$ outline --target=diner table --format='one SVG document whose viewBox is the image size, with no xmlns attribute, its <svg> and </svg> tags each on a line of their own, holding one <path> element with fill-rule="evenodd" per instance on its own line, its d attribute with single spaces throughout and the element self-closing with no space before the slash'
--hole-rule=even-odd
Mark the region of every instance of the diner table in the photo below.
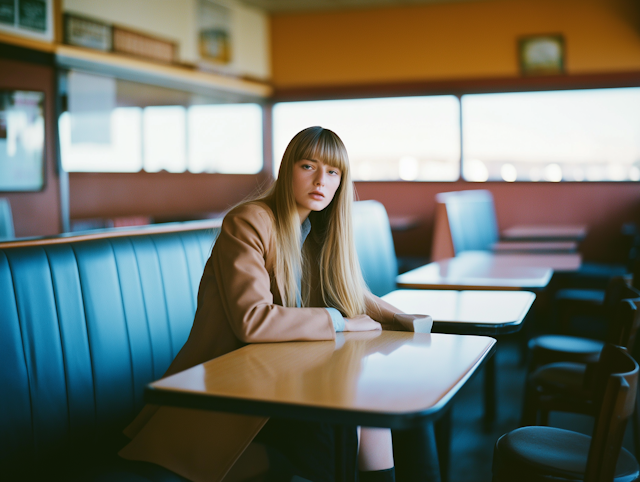
<svg viewBox="0 0 640 482">
<path fill-rule="evenodd" d="M 403 288 L 429 289 L 480 290 L 540 290 L 545 288 L 551 280 L 553 269 L 545 265 L 535 265 L 534 261 L 542 261 L 541 257 L 546 257 L 549 263 L 553 255 L 535 255 L 504 254 L 498 255 L 484 251 L 465 251 L 455 257 L 433 262 L 400 275 L 396 279 L 398 287 Z M 518 256 L 518 260 L 510 259 Z M 527 260 L 531 265 L 526 265 Z"/>
<path fill-rule="evenodd" d="M 501 236 L 505 240 L 552 241 L 582 241 L 586 236 L 588 227 L 585 225 L 516 225 L 502 231 Z"/>
<path fill-rule="evenodd" d="M 437 333 L 487 335 L 491 336 L 518 332 L 536 297 L 534 293 L 527 291 L 486 291 L 470 290 L 466 291 L 450 290 L 419 290 L 407 289 L 394 291 L 381 298 L 406 313 L 427 314 L 431 316 L 433 320 L 432 332 Z"/>
<path fill-rule="evenodd" d="M 511 252 L 528 253 L 567 253 L 576 252 L 578 248 L 578 243 L 574 241 L 499 241 L 492 244 L 490 249 L 495 253 L 507 253 Z"/>
<path fill-rule="evenodd" d="M 445 422 L 435 427 L 439 435 L 435 453 L 424 457 L 438 456 L 440 469 L 430 463 L 430 470 L 440 470 L 441 480 L 446 481 L 449 455 L 450 417 L 448 408 L 451 401 L 465 383 L 494 353 L 496 340 L 485 336 L 379 331 L 337 333 L 335 341 L 299 342 L 250 344 L 227 354 L 150 384 L 145 388 L 145 399 L 147 403 L 264 416 L 273 416 L 328 423 L 391 428 L 403 446 L 409 443 L 440 416 Z"/>
<path fill-rule="evenodd" d="M 274 416 L 320 422 L 400 429 L 409 429 L 437 418 L 468 379 L 495 350 L 495 339 L 483 336 L 380 331 L 338 333 L 335 341 L 295 342 L 251 344 L 184 371 L 151 383 L 145 388 L 145 399 L 148 403 L 262 416 Z"/>
<path fill-rule="evenodd" d="M 406 289 L 393 291 L 382 297 L 386 301 L 406 313 L 429 314 L 433 320 L 432 332 L 498 336 L 519 331 L 536 297 L 534 293 L 527 291 L 497 291 L 475 290 L 466 291 L 448 290 L 420 290 Z M 495 356 L 486 361 L 484 383 L 484 423 L 486 428 L 491 427 L 496 417 L 497 407 L 497 388 L 496 363 Z M 446 465 L 448 457 L 448 437 L 450 433 L 450 417 L 448 413 L 438 424 L 440 442 L 439 449 L 443 454 L 441 464 Z"/>
<path fill-rule="evenodd" d="M 573 272 L 580 269 L 582 262 L 582 255 L 576 252 L 554 253 L 510 253 L 504 252 L 502 253 L 487 253 L 493 258 L 493 262 L 498 266 L 513 267 L 541 267 L 550 268 L 554 271 L 563 272 Z"/>
</svg>

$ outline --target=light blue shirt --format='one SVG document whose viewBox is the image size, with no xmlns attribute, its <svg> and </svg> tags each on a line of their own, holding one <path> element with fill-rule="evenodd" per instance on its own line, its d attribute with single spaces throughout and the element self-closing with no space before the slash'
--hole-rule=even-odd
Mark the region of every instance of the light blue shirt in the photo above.
<svg viewBox="0 0 640 482">
<path fill-rule="evenodd" d="M 335 331 L 337 332 L 341 332 L 345 330 L 346 324 L 344 318 L 340 312 L 336 308 L 332 308 L 328 307 L 330 308 L 325 308 L 329 313 L 331 317 Z M 301 224 L 301 249 L 311 229 L 311 224 L 308 218 Z M 301 289 L 301 281 L 302 280 L 298 279 L 298 289 L 297 306 L 300 307 L 301 305 L 300 293 Z"/>
</svg>

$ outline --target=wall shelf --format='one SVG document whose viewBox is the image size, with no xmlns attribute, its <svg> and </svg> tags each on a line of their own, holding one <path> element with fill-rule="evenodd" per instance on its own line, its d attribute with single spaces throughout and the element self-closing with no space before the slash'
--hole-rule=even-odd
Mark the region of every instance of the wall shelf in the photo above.
<svg viewBox="0 0 640 482">
<path fill-rule="evenodd" d="M 257 82 L 211 73 L 202 72 L 179 66 L 161 64 L 112 53 L 102 52 L 64 45 L 58 45 L 55 49 L 55 53 L 57 65 L 64 68 L 75 69 L 97 74 L 107 75 L 126 80 L 180 90 L 208 96 L 222 97 L 227 101 L 261 101 L 271 96 L 273 91 L 272 87 L 266 83 Z"/>
</svg>

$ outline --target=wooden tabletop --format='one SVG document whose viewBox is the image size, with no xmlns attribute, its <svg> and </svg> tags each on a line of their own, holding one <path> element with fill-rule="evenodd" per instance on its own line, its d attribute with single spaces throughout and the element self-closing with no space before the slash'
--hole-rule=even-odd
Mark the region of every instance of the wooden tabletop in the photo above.
<svg viewBox="0 0 640 482">
<path fill-rule="evenodd" d="M 528 289 L 542 289 L 547 286 L 553 273 L 552 269 L 548 267 L 513 265 L 508 262 L 508 257 L 513 255 L 496 255 L 489 252 L 479 251 L 466 251 L 455 257 L 428 264 L 398 276 L 397 281 L 398 286 L 404 288 L 431 289 L 515 290 Z"/>
<path fill-rule="evenodd" d="M 396 428 L 409 428 L 432 419 L 441 411 L 487 357 L 493 353 L 495 342 L 493 338 L 479 336 L 378 331 L 372 332 L 339 333 L 335 341 L 252 344 L 200 365 L 148 385 L 145 392 L 145 400 L 150 403 L 264 416 L 275 416 L 325 422 Z"/>
<path fill-rule="evenodd" d="M 494 335 L 518 332 L 536 297 L 534 293 L 526 291 L 467 291 L 445 290 L 395 290 L 382 298 L 404 312 L 414 314 L 429 314 L 433 319 L 433 332 L 463 334 Z"/>
<path fill-rule="evenodd" d="M 572 240 L 579 241 L 585 238 L 587 231 L 587 225 L 517 225 L 504 230 L 501 235 L 505 239 L 513 240 L 517 239 L 524 240 Z"/>
</svg>

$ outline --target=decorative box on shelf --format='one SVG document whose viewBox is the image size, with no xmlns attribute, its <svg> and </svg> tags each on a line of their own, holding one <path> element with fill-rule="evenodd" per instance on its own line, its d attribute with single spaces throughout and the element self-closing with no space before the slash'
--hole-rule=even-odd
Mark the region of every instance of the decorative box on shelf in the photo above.
<svg viewBox="0 0 640 482">
<path fill-rule="evenodd" d="M 113 52 L 122 53 L 165 63 L 173 63 L 177 56 L 177 43 L 138 32 L 118 26 L 113 26 Z"/>
</svg>

